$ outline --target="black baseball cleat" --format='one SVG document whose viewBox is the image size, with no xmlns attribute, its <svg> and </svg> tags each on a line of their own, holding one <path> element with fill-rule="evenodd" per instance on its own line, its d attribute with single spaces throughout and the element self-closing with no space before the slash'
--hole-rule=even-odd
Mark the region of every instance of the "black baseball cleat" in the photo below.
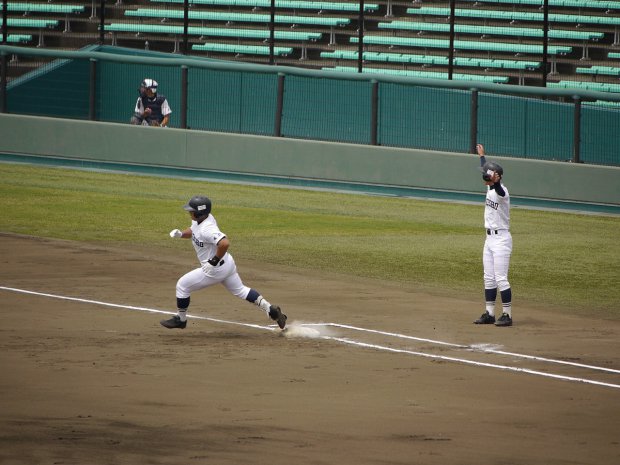
<svg viewBox="0 0 620 465">
<path fill-rule="evenodd" d="M 173 317 L 167 320 L 161 320 L 160 323 L 163 326 L 169 329 L 172 329 L 177 328 L 182 329 L 186 328 L 187 325 L 187 321 L 181 321 L 180 317 L 178 315 L 174 315 Z"/>
<path fill-rule="evenodd" d="M 276 321 L 280 329 L 284 329 L 286 324 L 287 316 L 281 312 L 281 311 L 280 307 L 272 305 L 271 304 L 269 312 L 269 315 L 272 320 Z"/>
<path fill-rule="evenodd" d="M 495 321 L 495 326 L 512 326 L 512 319 L 507 313 L 503 313 L 497 321 L 496 323 Z"/>
<path fill-rule="evenodd" d="M 476 319 L 473 324 L 492 324 L 496 322 L 496 321 L 495 317 L 490 315 L 488 311 L 484 311 L 486 312 L 482 314 L 480 318 Z"/>
</svg>

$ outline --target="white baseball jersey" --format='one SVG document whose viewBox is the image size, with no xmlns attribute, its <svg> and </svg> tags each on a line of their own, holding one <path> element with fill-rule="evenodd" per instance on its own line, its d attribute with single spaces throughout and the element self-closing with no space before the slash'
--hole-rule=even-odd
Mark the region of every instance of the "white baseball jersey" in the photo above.
<svg viewBox="0 0 620 465">
<path fill-rule="evenodd" d="M 161 108 L 162 117 L 168 115 L 172 113 L 172 111 L 166 98 L 162 103 Z M 138 97 L 134 111 L 141 114 L 144 113 L 144 106 L 141 97 Z"/>
<path fill-rule="evenodd" d="M 197 221 L 193 220 L 191 225 L 192 235 L 192 242 L 198 258 L 201 264 L 205 263 L 216 254 L 217 247 L 217 243 L 227 235 L 220 231 L 215 218 L 211 215 L 210 215 L 198 225 Z M 224 257 L 219 257 L 222 259 L 229 255 L 226 253 Z"/>
<path fill-rule="evenodd" d="M 485 222 L 485 228 L 493 230 L 509 230 L 510 226 L 510 197 L 507 189 L 502 183 L 501 185 L 506 195 L 503 197 L 498 194 L 492 186 L 487 186 L 488 189 L 486 197 L 484 218 Z"/>
</svg>

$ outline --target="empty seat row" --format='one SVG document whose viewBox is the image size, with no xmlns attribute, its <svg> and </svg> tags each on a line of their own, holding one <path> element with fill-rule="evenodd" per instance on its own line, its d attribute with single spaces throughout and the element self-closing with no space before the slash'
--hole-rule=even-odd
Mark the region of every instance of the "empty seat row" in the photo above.
<svg viewBox="0 0 620 465">
<path fill-rule="evenodd" d="M 7 10 L 11 12 L 17 11 L 26 13 L 33 12 L 47 13 L 64 14 L 77 14 L 85 12 L 85 7 L 82 5 L 60 4 L 56 3 L 43 3 L 21 2 L 7 2 Z M 3 2 L 0 2 L 0 10 L 4 7 Z"/>
<path fill-rule="evenodd" d="M 445 56 L 391 53 L 375 52 L 363 52 L 362 56 L 363 60 L 390 63 L 406 63 L 422 65 L 449 66 L 449 58 Z M 470 57 L 454 57 L 454 65 L 461 67 L 496 68 L 502 69 L 525 70 L 532 70 L 540 67 L 540 62 L 530 61 L 476 58 Z M 357 51 L 338 50 L 321 52 L 321 58 L 357 60 L 359 56 Z"/>
<path fill-rule="evenodd" d="M 552 88 L 574 88 L 578 89 L 598 91 L 609 92 L 620 92 L 620 84 L 616 84 L 593 82 L 575 81 L 567 80 L 563 80 L 555 83 L 551 82 L 547 83 L 547 87 Z"/>
<path fill-rule="evenodd" d="M 543 45 L 537 44 L 528 44 L 482 41 L 454 40 L 453 45 L 455 49 L 510 53 L 521 54 L 543 54 Z M 433 48 L 450 49 L 450 41 L 446 39 L 423 39 L 415 37 L 377 36 L 369 35 L 365 35 L 363 39 L 365 44 L 386 45 L 394 46 L 395 45 L 420 48 Z M 551 55 L 564 55 L 572 52 L 572 48 L 567 46 L 548 46 L 547 53 Z M 351 36 L 350 41 L 353 43 L 358 43 L 360 38 Z"/>
<path fill-rule="evenodd" d="M 455 33 L 464 34 L 473 34 L 481 36 L 491 35 L 504 36 L 523 37 L 542 38 L 545 31 L 541 28 L 473 25 L 455 24 L 454 29 Z M 420 22 L 396 20 L 389 22 L 382 22 L 378 23 L 378 29 L 404 30 L 409 31 L 446 33 L 450 31 L 450 23 Z M 551 39 L 582 40 L 598 40 L 604 38 L 604 33 L 600 32 L 591 32 L 579 30 L 570 30 L 550 29 L 547 36 Z"/>
<path fill-rule="evenodd" d="M 287 0 L 276 0 L 275 3 L 276 8 L 314 10 L 319 11 L 323 10 L 334 11 L 343 11 L 356 12 L 360 10 L 360 4 L 356 3 L 340 2 L 305 1 Z M 224 6 L 268 8 L 271 6 L 271 0 L 189 0 L 189 4 L 204 5 L 211 5 Z M 374 12 L 379 9 L 379 5 L 371 3 L 364 4 L 364 10 L 367 12 Z M 151 0 L 152 2 L 167 3 L 184 3 L 185 0 Z"/>
<path fill-rule="evenodd" d="M 616 1 L 592 0 L 548 0 L 548 6 L 553 7 L 581 8 L 600 9 L 620 9 L 620 4 Z M 515 5 L 538 6 L 543 6 L 545 0 L 458 0 L 463 2 L 482 3 L 508 4 Z"/>
<path fill-rule="evenodd" d="M 8 34 L 7 37 L 7 42 L 10 43 L 26 43 L 31 41 L 32 40 L 32 36 L 27 34 Z M 0 42 L 4 41 L 4 36 L 0 32 Z"/>
<path fill-rule="evenodd" d="M 427 78 L 440 79 L 448 79 L 448 73 L 424 71 L 389 69 L 369 68 L 364 68 L 362 73 L 375 73 L 391 75 Z M 487 81 L 497 83 L 505 83 L 509 81 L 508 77 L 502 76 L 477 75 L 471 74 L 453 73 L 452 79 L 456 80 L 479 81 Z M 323 67 L 322 70 L 357 73 L 357 68 L 353 67 L 338 67 Z"/>
<path fill-rule="evenodd" d="M 194 20 L 224 21 L 231 22 L 249 22 L 268 23 L 272 20 L 270 14 L 242 13 L 211 11 L 203 11 L 189 10 L 187 19 Z M 315 16 L 279 15 L 274 15 L 274 23 L 280 23 L 297 25 L 336 26 L 342 26 L 347 25 L 351 22 L 349 18 L 342 18 Z M 162 9 L 140 8 L 136 10 L 125 10 L 125 16 L 142 17 L 180 19 L 184 18 L 184 10 Z"/>
<path fill-rule="evenodd" d="M 192 49 L 202 51 L 227 53 L 255 55 L 270 55 L 270 46 L 241 45 L 218 43 L 205 43 L 200 45 L 196 44 L 192 46 Z M 273 53 L 277 56 L 285 56 L 293 53 L 293 48 L 289 47 L 273 47 Z"/>
<path fill-rule="evenodd" d="M 511 11 L 467 8 L 457 8 L 454 15 L 458 17 L 474 18 L 490 20 L 531 21 L 542 22 L 545 14 L 537 12 Z M 548 21 L 556 23 L 584 24 L 611 25 L 615 26 L 620 25 L 620 17 L 601 15 L 588 15 L 558 14 L 554 13 L 548 15 Z M 442 7 L 420 7 L 416 8 L 408 8 L 406 13 L 414 15 L 445 16 L 450 16 L 450 8 Z"/>
<path fill-rule="evenodd" d="M 215 37 L 232 37 L 242 39 L 270 39 L 270 31 L 266 29 L 250 29 L 234 28 L 194 27 L 190 26 L 188 29 L 188 35 L 208 36 Z M 144 24 L 117 23 L 112 23 L 104 26 L 105 31 L 114 32 L 126 32 L 139 34 L 141 33 L 181 35 L 185 32 L 183 26 L 158 25 Z M 312 41 L 321 40 L 322 33 L 311 32 L 283 31 L 275 30 L 274 35 L 275 39 L 279 40 L 306 41 Z"/>
<path fill-rule="evenodd" d="M 604 66 L 593 66 L 589 67 L 577 67 L 576 72 L 580 74 L 607 75 L 620 77 L 620 67 Z"/>
<path fill-rule="evenodd" d="M 215 11 L 199 11 L 193 10 L 188 12 L 188 19 L 192 20 L 211 21 L 224 21 L 228 23 L 237 22 L 260 23 L 271 23 L 271 15 L 267 14 L 225 12 Z M 280 24 L 303 25 L 319 26 L 330 27 L 330 45 L 335 45 L 335 27 L 342 27 L 350 24 L 351 20 L 347 18 L 312 16 L 284 15 L 274 15 L 274 22 Z M 184 19 L 184 11 L 179 9 L 164 9 L 140 8 L 136 10 L 125 10 L 125 16 L 143 18 Z"/>
</svg>

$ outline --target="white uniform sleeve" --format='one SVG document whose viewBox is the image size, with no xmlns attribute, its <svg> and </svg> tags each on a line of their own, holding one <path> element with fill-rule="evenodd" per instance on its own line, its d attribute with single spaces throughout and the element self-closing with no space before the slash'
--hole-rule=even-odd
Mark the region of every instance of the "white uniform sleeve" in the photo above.
<svg viewBox="0 0 620 465">
<path fill-rule="evenodd" d="M 161 111 L 163 116 L 165 116 L 171 114 L 172 112 L 167 100 L 166 98 L 162 104 L 161 109 Z"/>
</svg>

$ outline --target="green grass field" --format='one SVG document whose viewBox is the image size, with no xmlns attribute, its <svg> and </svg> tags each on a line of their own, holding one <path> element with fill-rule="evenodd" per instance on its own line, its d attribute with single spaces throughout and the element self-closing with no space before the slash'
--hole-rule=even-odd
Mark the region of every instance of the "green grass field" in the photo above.
<svg viewBox="0 0 620 465">
<path fill-rule="evenodd" d="M 206 194 L 213 200 L 213 211 L 222 230 L 231 238 L 232 252 L 236 257 L 317 270 L 396 281 L 419 288 L 427 288 L 450 295 L 482 296 L 483 205 L 468 205 L 405 199 L 217 183 L 0 163 L 0 204 L 2 208 L 0 231 L 75 241 L 132 245 L 156 248 L 187 248 L 187 243 L 170 239 L 168 233 L 171 229 L 188 227 L 190 218 L 180 207 L 194 194 Z M 564 311 L 601 318 L 620 319 L 620 247 L 619 243 L 620 217 L 573 214 L 512 208 L 511 223 L 514 245 L 510 274 L 515 307 L 520 299 L 545 304 Z"/>
</svg>

